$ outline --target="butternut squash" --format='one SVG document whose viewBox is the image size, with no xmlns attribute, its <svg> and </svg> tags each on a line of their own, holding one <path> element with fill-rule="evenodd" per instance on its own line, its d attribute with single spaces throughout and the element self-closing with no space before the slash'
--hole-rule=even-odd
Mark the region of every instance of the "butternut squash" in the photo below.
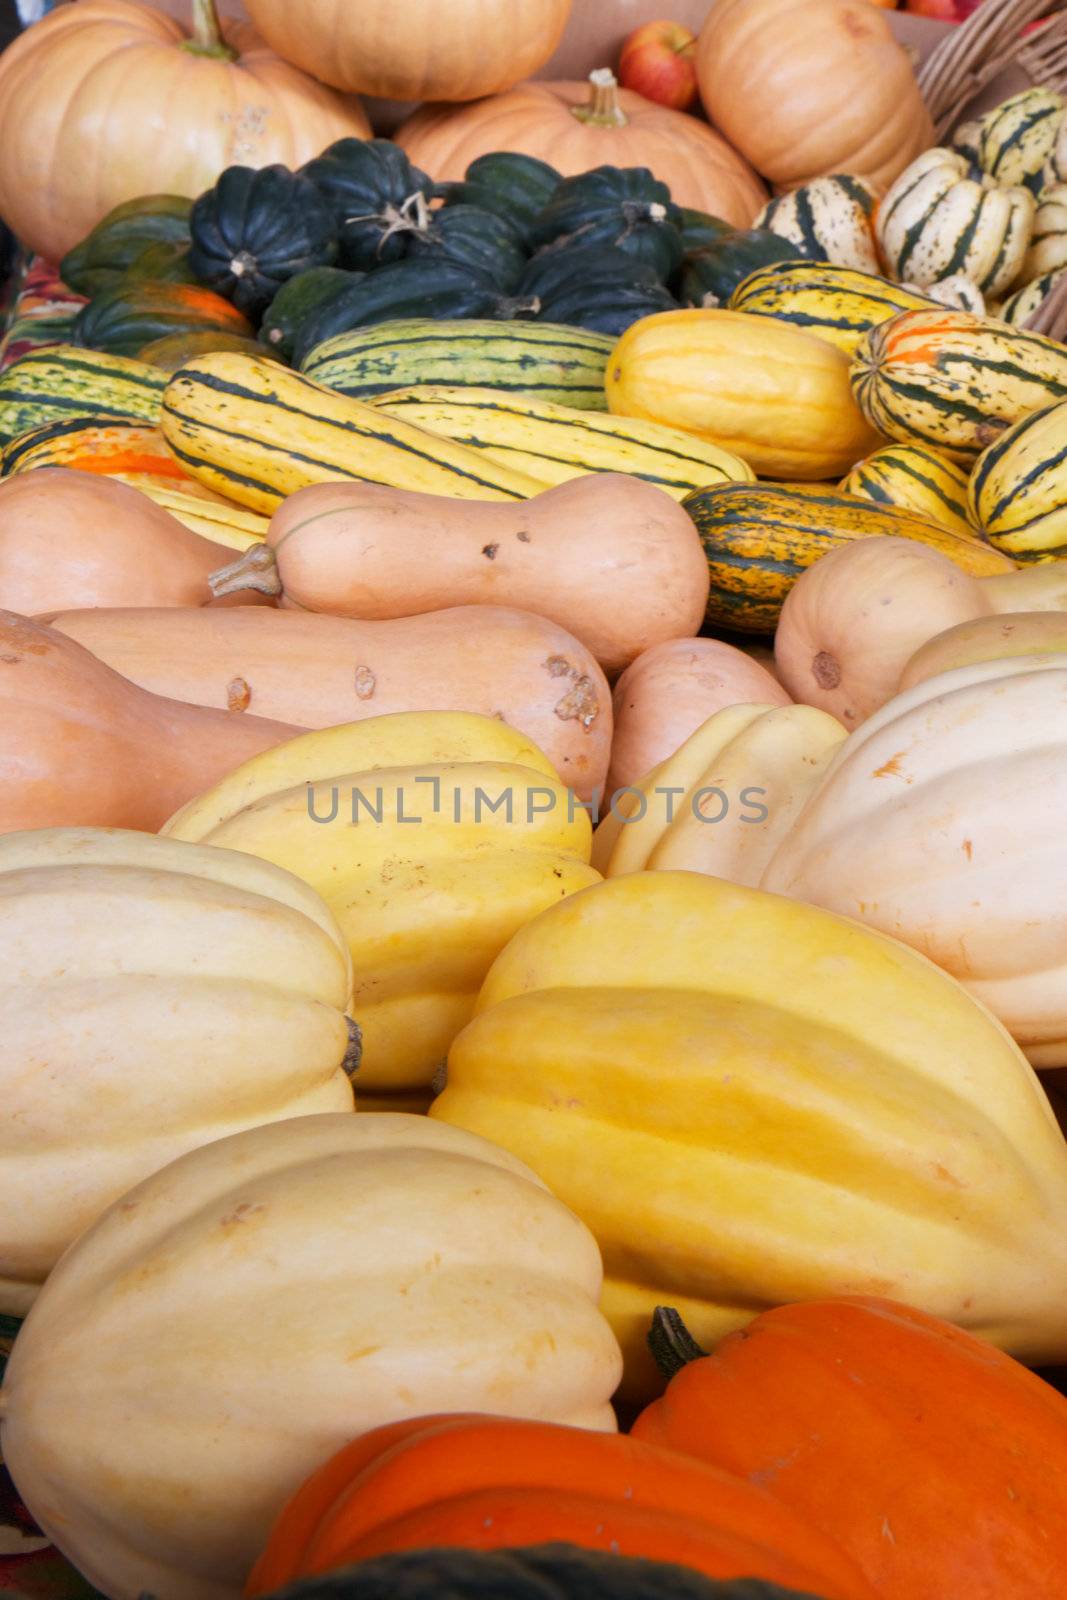
<svg viewBox="0 0 1067 1600">
<path fill-rule="evenodd" d="M 619 790 L 634 785 L 674 752 L 716 712 L 729 705 L 760 702 L 773 707 L 792 704 L 790 696 L 769 671 L 738 648 L 713 638 L 676 639 L 645 652 L 620 676 L 613 695 L 614 735 L 607 787 L 608 799 Z"/>
<path fill-rule="evenodd" d="M 456 608 L 388 622 L 364 622 L 264 608 L 79 610 L 53 614 L 45 619 L 145 689 L 196 705 L 236 709 L 312 729 L 413 709 L 473 711 L 502 720 L 529 737 L 543 750 L 562 779 L 585 800 L 603 783 L 609 760 L 612 724 L 610 687 L 589 650 L 556 624 L 524 612 L 487 606 Z"/>
<path fill-rule="evenodd" d="M 52 608 L 114 606 L 200 606 L 212 601 L 207 577 L 233 554 L 228 548 L 192 532 L 136 489 L 107 477 L 73 469 L 56 467 L 40 469 L 0 482 L 0 597 L 8 608 L 28 615 Z"/>
<path fill-rule="evenodd" d="M 949 628 L 924 643 L 908 660 L 899 678 L 898 691 L 903 693 L 930 678 L 961 667 L 1022 656 L 1047 656 L 1067 652 L 1067 616 L 1055 612 L 1019 612 L 976 617 Z"/>
<path fill-rule="evenodd" d="M 302 730 L 298 727 L 260 718 L 200 708 L 143 691 L 62 633 L 15 613 L 0 610 L 0 833 L 68 825 L 84 825 L 154 831 L 181 805 L 243 761 Z"/>
<path fill-rule="evenodd" d="M 658 487 L 622 474 L 595 474 L 553 487 L 518 505 L 466 502 L 369 483 L 332 483 L 306 488 L 291 496 L 273 516 L 265 546 L 255 546 L 212 578 L 215 596 L 235 596 L 256 589 L 298 609 L 376 621 L 421 614 L 456 605 L 505 603 L 552 619 L 583 641 L 609 675 L 621 671 L 641 652 L 662 641 L 695 634 L 703 617 L 711 579 L 699 535 L 689 515 Z"/>
</svg>

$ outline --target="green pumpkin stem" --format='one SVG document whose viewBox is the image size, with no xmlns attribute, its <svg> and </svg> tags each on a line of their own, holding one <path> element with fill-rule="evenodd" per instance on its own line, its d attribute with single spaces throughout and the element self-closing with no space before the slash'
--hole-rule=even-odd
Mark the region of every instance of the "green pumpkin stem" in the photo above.
<svg viewBox="0 0 1067 1600">
<path fill-rule="evenodd" d="M 608 127 L 619 127 L 627 125 L 628 119 L 619 102 L 617 78 L 609 68 L 595 69 L 589 76 L 592 92 L 586 105 L 572 108 L 572 115 L 584 124 Z"/>
<path fill-rule="evenodd" d="M 708 1353 L 692 1337 L 679 1313 L 673 1307 L 655 1307 L 650 1331 L 647 1336 L 648 1347 L 663 1377 L 670 1379 L 692 1362 L 706 1357 Z"/>
<path fill-rule="evenodd" d="M 192 37 L 182 46 L 191 53 L 226 61 L 236 60 L 237 52 L 224 42 L 216 7 L 215 0 L 192 0 Z"/>
</svg>

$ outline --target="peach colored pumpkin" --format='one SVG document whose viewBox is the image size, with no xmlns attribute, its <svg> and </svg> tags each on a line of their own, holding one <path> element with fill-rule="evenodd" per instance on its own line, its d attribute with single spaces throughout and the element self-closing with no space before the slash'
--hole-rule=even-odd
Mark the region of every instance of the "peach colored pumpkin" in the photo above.
<svg viewBox="0 0 1067 1600">
<path fill-rule="evenodd" d="M 830 713 L 851 729 L 895 695 L 903 668 L 916 649 L 934 635 L 991 609 L 981 585 L 938 551 L 910 540 L 890 536 L 856 541 L 829 552 L 800 575 L 784 602 L 775 637 L 775 658 L 779 677 L 794 699 Z"/>
<path fill-rule="evenodd" d="M 569 17 L 572 0 L 326 0 L 324 0 L 244 0 L 251 20 L 278 54 L 325 83 L 374 96 L 406 100 L 466 101 L 505 90 L 541 67 L 553 53 Z"/>
<path fill-rule="evenodd" d="M 124 678 L 65 635 L 13 612 L 0 611 L 0 832 L 74 825 L 157 830 L 175 810 L 242 762 L 303 730 L 288 724 L 196 707 L 146 692 Z"/>
<path fill-rule="evenodd" d="M 368 483 L 334 483 L 310 486 L 289 497 L 273 516 L 265 546 L 254 546 L 212 583 L 213 593 L 237 597 L 257 586 L 299 610 L 371 620 L 408 617 L 455 606 L 503 603 L 553 620 L 585 644 L 608 674 L 616 674 L 651 645 L 697 632 L 703 620 L 709 585 L 709 568 L 695 525 L 683 508 L 656 486 L 624 474 L 592 474 L 559 485 L 518 504 L 470 503 Z"/>
<path fill-rule="evenodd" d="M 635 783 L 674 752 L 717 711 L 734 704 L 761 703 L 771 706 L 791 705 L 790 695 L 764 667 L 736 647 L 715 639 L 695 638 L 669 641 L 644 652 L 619 678 L 612 696 L 615 728 L 606 795 Z"/>
<path fill-rule="evenodd" d="M 39 469 L 0 482 L 0 600 L 7 609 L 28 614 L 69 607 L 163 606 L 201 606 L 212 600 L 207 577 L 234 555 L 231 549 L 193 533 L 137 489 L 95 473 L 57 467 Z"/>
<path fill-rule="evenodd" d="M 591 76 L 601 82 L 525 83 L 509 92 L 459 109 L 432 104 L 421 108 L 394 135 L 416 165 L 439 181 L 458 180 L 475 157 L 503 148 L 543 159 L 569 177 L 601 165 L 648 168 L 669 187 L 676 204 L 706 210 L 740 227 L 747 227 L 766 201 L 766 190 L 747 163 L 715 130 L 689 114 L 659 106 L 630 91 L 618 89 L 612 73 L 599 70 Z"/>
<path fill-rule="evenodd" d="M 340 96 L 278 58 L 247 23 L 223 24 L 223 53 L 195 53 L 178 21 L 134 0 L 83 0 L 59 7 L 17 38 L 0 57 L 0 213 L 27 247 L 57 261 L 116 205 L 144 194 L 166 193 L 197 196 L 229 165 L 301 164 L 342 136 L 369 136 L 369 122 L 357 101 Z M 215 19 L 211 0 L 195 0 L 198 36 L 210 51 Z"/>
<path fill-rule="evenodd" d="M 588 650 L 559 626 L 526 612 L 481 606 L 453 608 L 407 619 L 367 622 L 264 608 L 177 610 L 142 609 L 69 611 L 48 617 L 53 625 L 147 690 L 198 705 L 237 708 L 309 727 L 327 727 L 392 712 L 416 710 L 465 710 L 499 718 L 534 740 L 566 782 L 585 798 L 604 781 L 611 744 L 611 694 L 605 677 Z"/>
<path fill-rule="evenodd" d="M 793 189 L 821 175 L 845 172 L 865 179 L 877 189 L 885 189 L 918 153 L 935 144 L 934 131 L 907 52 L 895 39 L 887 18 L 866 0 L 715 0 L 698 40 L 697 69 L 703 103 L 711 119 L 762 176 L 783 189 Z"/>
</svg>

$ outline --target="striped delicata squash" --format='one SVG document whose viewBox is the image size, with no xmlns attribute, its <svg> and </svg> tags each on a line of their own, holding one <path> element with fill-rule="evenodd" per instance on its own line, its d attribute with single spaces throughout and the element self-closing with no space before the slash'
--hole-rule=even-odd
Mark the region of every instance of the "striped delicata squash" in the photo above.
<svg viewBox="0 0 1067 1600">
<path fill-rule="evenodd" d="M 977 537 L 968 512 L 968 475 L 958 464 L 928 446 L 910 443 L 897 443 L 885 446 L 856 464 L 839 485 L 841 493 L 866 499 L 882 506 L 893 506 L 936 522 L 962 537 Z"/>
<path fill-rule="evenodd" d="M 731 310 L 775 318 L 830 342 L 850 356 L 854 354 L 867 331 L 905 310 L 928 309 L 935 303 L 931 295 L 920 289 L 895 283 L 879 275 L 829 263 L 801 262 L 777 262 L 754 271 L 741 284 L 728 302 Z"/>
<path fill-rule="evenodd" d="M 1063 471 L 1067 452 L 1067 401 L 1031 413 L 1006 431 L 980 455 L 971 476 L 969 492 L 971 516 L 982 520 L 991 543 L 1021 562 L 1067 559 L 1067 474 Z"/>
</svg>

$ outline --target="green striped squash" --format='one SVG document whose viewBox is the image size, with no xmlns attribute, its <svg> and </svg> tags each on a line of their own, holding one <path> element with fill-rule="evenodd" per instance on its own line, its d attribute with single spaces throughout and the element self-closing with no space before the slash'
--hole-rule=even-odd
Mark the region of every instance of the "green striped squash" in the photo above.
<svg viewBox="0 0 1067 1600">
<path fill-rule="evenodd" d="M 1009 289 L 1019 276 L 1028 246 L 1036 206 L 1034 196 L 1024 187 L 1002 188 L 971 177 L 968 160 L 953 150 L 936 147 L 921 154 L 895 180 L 880 203 L 876 214 L 875 229 L 885 262 L 895 279 L 925 287 L 961 272 L 988 295 L 995 296 Z"/>
<path fill-rule="evenodd" d="M 153 423 L 158 422 L 167 375 L 138 360 L 60 344 L 27 354 L 0 374 L 0 443 L 6 443 L 42 425 L 75 417 Z"/>
<path fill-rule="evenodd" d="M 1001 186 L 1026 185 L 1035 195 L 1041 190 L 1043 169 L 1054 148 L 1066 105 L 1062 96 L 1047 88 L 1035 87 L 1023 91 L 1003 101 L 979 120 L 977 129 L 976 152 L 978 166 Z"/>
<path fill-rule="evenodd" d="M 758 269 L 743 281 L 729 301 L 729 309 L 776 318 L 825 340 L 852 356 L 869 330 L 905 310 L 928 308 L 935 303 L 929 295 L 872 274 L 830 264 L 781 262 Z"/>
<path fill-rule="evenodd" d="M 1026 283 L 1005 300 L 996 310 L 989 313 L 996 318 L 1017 326 L 1023 326 L 1038 310 L 1052 287 L 1067 271 L 1066 267 L 1046 273 Z"/>
<path fill-rule="evenodd" d="M 865 499 L 878 505 L 895 507 L 936 522 L 962 537 L 977 537 L 968 508 L 968 475 L 958 464 L 927 446 L 904 443 L 886 445 L 855 465 L 838 486 L 841 493 Z"/>
<path fill-rule="evenodd" d="M 873 192 L 858 178 L 845 174 L 820 177 L 791 192 L 772 199 L 755 220 L 753 227 L 769 229 L 797 245 L 805 256 L 875 274 L 880 270 L 871 224 L 875 198 Z"/>
<path fill-rule="evenodd" d="M 1028 281 L 1067 266 L 1067 185 L 1057 185 L 1043 191 L 1038 200 L 1029 249 L 1023 264 L 1022 277 Z"/>
<path fill-rule="evenodd" d="M 888 439 L 927 444 L 964 463 L 992 444 L 1000 433 L 1030 413 L 1067 396 L 1067 347 L 1050 339 L 989 318 L 980 318 L 961 311 L 909 311 L 870 331 L 860 347 L 850 369 L 855 400 L 869 423 Z"/>
<path fill-rule="evenodd" d="M 363 399 L 414 385 L 476 386 L 587 410 L 607 411 L 603 377 L 616 340 L 610 336 L 564 325 L 471 320 L 442 321 L 417 319 L 388 322 L 342 334 L 321 344 L 306 357 L 302 369 L 306 376 L 342 393 Z"/>
<path fill-rule="evenodd" d="M 856 539 L 884 536 L 908 537 L 943 553 L 963 570 L 979 577 L 1014 571 L 1013 561 L 975 538 L 960 538 L 939 524 L 902 510 L 820 488 L 758 484 L 718 486 L 697 491 L 682 502 L 698 529 L 709 564 L 711 584 L 706 621 L 709 627 L 751 634 L 773 634 L 785 599 L 798 576 L 823 555 Z"/>
<path fill-rule="evenodd" d="M 1067 401 L 1036 410 L 1011 427 L 979 456 L 970 481 L 969 498 L 971 517 L 980 518 L 991 543 L 1020 562 L 1067 558 Z"/>
</svg>

